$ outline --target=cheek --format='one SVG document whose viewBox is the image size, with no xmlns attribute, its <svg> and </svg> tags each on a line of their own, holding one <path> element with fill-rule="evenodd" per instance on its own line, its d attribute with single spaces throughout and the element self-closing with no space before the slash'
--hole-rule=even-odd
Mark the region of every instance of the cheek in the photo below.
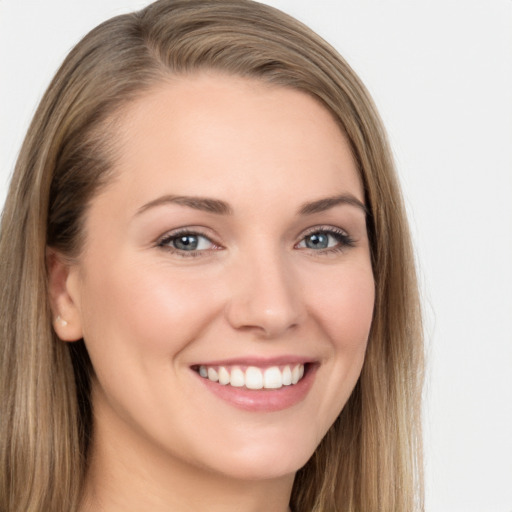
<svg viewBox="0 0 512 512">
<path fill-rule="evenodd" d="M 111 345 L 125 344 L 133 349 L 138 348 L 147 353 L 153 352 L 158 353 L 181 350 L 215 315 L 215 291 L 210 281 L 206 280 L 198 273 L 172 273 L 157 265 L 149 266 L 125 265 L 123 271 L 121 265 L 97 275 L 89 283 L 85 298 L 87 303 L 87 314 L 84 337 L 92 339 L 108 340 Z"/>
<path fill-rule="evenodd" d="M 344 269 L 337 273 L 332 273 L 324 278 L 322 282 L 317 281 L 318 285 L 322 284 L 321 289 L 312 301 L 316 316 L 320 319 L 320 323 L 337 349 L 341 349 L 348 353 L 352 352 L 359 353 L 365 350 L 372 320 L 375 296 L 374 280 L 370 264 Z"/>
<path fill-rule="evenodd" d="M 370 264 L 340 266 L 335 272 L 332 268 L 326 270 L 325 274 L 319 273 L 315 282 L 315 293 L 311 288 L 310 314 L 315 320 L 315 324 L 321 331 L 319 338 L 326 355 L 324 362 L 317 375 L 315 399 L 317 403 L 318 433 L 318 443 L 331 426 L 345 405 L 359 378 L 363 364 L 372 320 L 375 296 L 373 275 Z"/>
</svg>

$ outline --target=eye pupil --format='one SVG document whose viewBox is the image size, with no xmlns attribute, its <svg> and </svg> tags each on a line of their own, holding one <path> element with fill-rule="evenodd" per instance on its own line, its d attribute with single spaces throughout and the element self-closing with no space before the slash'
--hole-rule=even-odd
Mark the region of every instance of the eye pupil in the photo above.
<svg viewBox="0 0 512 512">
<path fill-rule="evenodd" d="M 328 247 L 329 242 L 328 235 L 321 233 L 315 233 L 306 237 L 305 243 L 308 248 L 315 249 L 324 249 Z"/>
<path fill-rule="evenodd" d="M 174 245 L 176 249 L 188 251 L 186 250 L 196 250 L 198 246 L 199 241 L 197 236 L 193 235 L 184 235 L 179 237 L 174 240 Z"/>
</svg>

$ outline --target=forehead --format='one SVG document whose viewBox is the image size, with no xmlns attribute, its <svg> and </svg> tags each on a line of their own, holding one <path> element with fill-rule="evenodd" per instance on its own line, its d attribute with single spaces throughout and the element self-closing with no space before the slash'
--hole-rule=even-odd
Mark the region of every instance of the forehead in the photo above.
<svg viewBox="0 0 512 512">
<path fill-rule="evenodd" d="M 255 80 L 215 74 L 201 73 L 196 75 L 174 77 L 145 94 L 126 109 L 120 120 L 117 141 L 118 156 L 114 169 L 121 181 L 147 200 L 162 192 L 211 196 L 235 200 L 239 190 L 250 190 L 255 195 L 279 201 L 286 197 L 328 195 L 348 190 L 363 200 L 362 187 L 348 141 L 329 111 L 316 100 L 301 91 L 271 85 Z"/>
</svg>

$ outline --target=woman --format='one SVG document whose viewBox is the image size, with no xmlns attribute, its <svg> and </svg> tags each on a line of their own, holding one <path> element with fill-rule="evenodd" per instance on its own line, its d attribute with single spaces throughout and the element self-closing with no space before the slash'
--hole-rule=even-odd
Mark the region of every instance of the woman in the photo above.
<svg viewBox="0 0 512 512">
<path fill-rule="evenodd" d="M 384 132 L 367 92 L 347 64 L 324 41 L 296 21 L 270 7 L 247 1 L 159 0 L 140 12 L 111 19 L 88 34 L 68 56 L 41 102 L 20 154 L 3 215 L 0 248 L 2 267 L 2 483 L 0 501 L 3 510 L 183 510 L 406 511 L 422 509 L 419 409 L 422 360 L 421 328 L 413 261 L 401 198 Z"/>
</svg>

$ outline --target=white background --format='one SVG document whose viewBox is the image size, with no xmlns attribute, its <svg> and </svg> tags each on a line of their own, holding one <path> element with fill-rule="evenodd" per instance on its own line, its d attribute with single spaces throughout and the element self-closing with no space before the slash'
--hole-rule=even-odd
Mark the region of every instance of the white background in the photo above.
<svg viewBox="0 0 512 512">
<path fill-rule="evenodd" d="M 344 55 L 369 87 L 388 129 L 403 186 L 417 250 L 424 303 L 429 364 L 425 406 L 427 510 L 434 512 L 512 512 L 512 0 L 267 0 L 271 4 L 301 19 L 322 35 Z M 145 6 L 146 0 L 0 0 L 0 205 L 5 195 L 8 181 L 23 136 L 36 105 L 55 70 L 73 44 L 94 25 L 113 15 Z"/>
</svg>

